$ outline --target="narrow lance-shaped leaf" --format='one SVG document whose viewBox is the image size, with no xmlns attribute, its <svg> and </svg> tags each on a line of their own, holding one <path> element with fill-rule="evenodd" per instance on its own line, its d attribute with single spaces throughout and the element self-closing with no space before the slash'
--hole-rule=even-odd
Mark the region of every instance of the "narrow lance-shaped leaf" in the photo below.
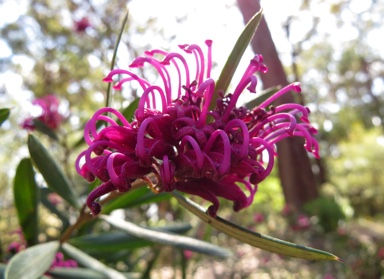
<svg viewBox="0 0 384 279">
<path fill-rule="evenodd" d="M 5 271 L 7 267 L 7 265 L 3 263 L 0 263 L 0 277 L 1 279 L 5 278 Z"/>
<path fill-rule="evenodd" d="M 61 230 L 64 231 L 70 224 L 68 217 L 69 218 L 65 212 L 60 211 L 57 206 L 52 203 L 49 199 L 49 194 L 56 194 L 51 191 L 51 189 L 47 188 L 40 188 L 40 202 L 49 210 L 59 218 L 62 223 L 62 227 Z"/>
<path fill-rule="evenodd" d="M 342 261 L 340 258 L 330 253 L 320 250 L 295 244 L 255 232 L 249 230 L 218 217 L 212 217 L 203 211 L 205 210 L 195 203 L 180 194 L 174 190 L 173 194 L 180 204 L 202 220 L 218 230 L 243 242 L 262 249 L 265 250 L 283 255 L 305 259 L 312 260 L 329 260 Z"/>
<path fill-rule="evenodd" d="M 0 127 L 4 121 L 7 120 L 10 114 L 10 109 L 8 108 L 4 108 L 0 109 Z"/>
<path fill-rule="evenodd" d="M 69 239 L 69 243 L 84 251 L 93 255 L 104 254 L 108 254 L 117 253 L 123 249 L 130 250 L 141 248 L 148 246 L 153 245 L 153 242 L 143 239 L 138 238 L 128 234 L 123 231 L 114 231 L 110 232 L 97 234 L 90 234 Z M 188 223 L 184 225 L 160 227 L 153 228 L 153 230 L 183 234 L 192 228 Z"/>
<path fill-rule="evenodd" d="M 141 276 L 140 279 L 145 279 L 150 278 L 151 271 L 155 265 L 155 263 L 159 257 L 161 251 L 162 250 L 157 247 L 154 250 L 153 248 L 153 253 L 151 259 L 150 258 L 148 262 L 147 260 L 147 265 L 145 270 L 143 271 Z"/>
<path fill-rule="evenodd" d="M 131 102 L 122 112 L 123 116 L 129 121 L 132 121 L 134 114 L 134 113 L 137 109 L 140 99 L 141 98 L 137 98 Z M 121 124 L 119 120 L 118 122 L 120 124 Z"/>
<path fill-rule="evenodd" d="M 32 164 L 30 158 L 23 158 L 20 162 L 16 170 L 16 174 L 14 180 L 13 191 L 14 197 L 14 201 L 17 212 L 19 224 L 22 230 L 25 239 L 29 247 L 37 243 L 38 229 L 38 217 L 37 212 L 38 196 L 38 192 L 37 185 L 35 181 L 35 175 Z"/>
<path fill-rule="evenodd" d="M 63 243 L 62 246 L 63 250 L 72 258 L 82 265 L 86 267 L 99 272 L 107 276 L 107 278 L 114 279 L 127 279 L 124 275 L 117 271 L 109 267 L 92 257 L 82 251 L 71 245 L 67 243 Z"/>
<path fill-rule="evenodd" d="M 116 209 L 123 208 L 130 208 L 138 206 L 144 204 L 153 203 L 162 201 L 169 200 L 172 196 L 164 192 L 159 194 L 155 194 L 146 187 L 139 187 L 126 192 L 119 196 L 110 202 L 104 205 L 102 209 L 102 214 L 108 214 Z"/>
<path fill-rule="evenodd" d="M 58 138 L 55 132 L 50 128 L 43 122 L 38 119 L 34 119 L 33 122 L 33 124 L 36 130 L 46 135 L 55 140 L 58 140 Z"/>
<path fill-rule="evenodd" d="M 5 275 L 5 279 L 35 279 L 42 275 L 49 269 L 58 250 L 60 245 L 61 244 L 57 241 L 36 245 L 18 253 L 11 259 L 6 269 Z"/>
<path fill-rule="evenodd" d="M 91 269 L 81 268 L 65 268 L 55 267 L 53 270 L 49 271 L 49 275 L 53 276 L 53 278 L 58 279 L 105 279 L 105 275 L 101 273 Z"/>
<path fill-rule="evenodd" d="M 219 98 L 218 91 L 226 92 L 238 65 L 244 53 L 256 31 L 262 17 L 262 10 L 261 10 L 253 16 L 250 20 L 245 27 L 243 31 L 240 35 L 231 53 L 228 58 L 218 79 L 216 83 L 215 95 L 213 96 L 212 100 L 215 100 Z M 212 101 L 210 105 L 210 109 L 214 108 L 217 102 Z"/>
<path fill-rule="evenodd" d="M 80 208 L 79 201 L 71 183 L 57 163 L 48 151 L 36 137 L 31 133 L 28 138 L 28 144 L 29 152 L 34 163 L 44 178 L 47 183 L 48 187 L 58 194 L 70 204 L 76 208 Z"/>
<path fill-rule="evenodd" d="M 129 234 L 139 238 L 148 240 L 152 242 L 165 245 L 169 245 L 184 249 L 206 254 L 220 257 L 225 258 L 232 254 L 227 250 L 206 242 L 183 236 L 175 234 L 162 232 L 144 228 L 123 220 L 115 218 L 106 215 L 102 215 L 99 217 L 113 226 L 126 232 Z"/>
</svg>

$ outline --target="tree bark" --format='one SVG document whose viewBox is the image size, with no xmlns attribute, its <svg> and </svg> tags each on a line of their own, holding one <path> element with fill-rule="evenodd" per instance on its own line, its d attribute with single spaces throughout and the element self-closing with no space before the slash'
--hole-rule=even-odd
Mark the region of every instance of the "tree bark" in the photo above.
<svg viewBox="0 0 384 279">
<path fill-rule="evenodd" d="M 318 190 L 307 152 L 303 146 L 304 142 L 302 138 L 292 137 L 283 140 L 277 144 L 278 162 L 278 169 L 281 182 L 286 203 L 295 208 L 300 209 L 302 205 L 318 197 Z M 278 85 L 284 86 L 288 84 L 287 78 L 280 60 L 265 19 L 263 17 L 257 30 L 251 42 L 251 46 L 254 52 L 263 55 L 264 61 L 268 68 L 268 72 L 260 76 L 264 88 L 267 88 Z M 260 10 L 260 4 L 259 0 L 237 0 L 238 5 L 243 17 L 246 24 L 256 12 Z M 276 101 L 275 105 L 295 102 L 293 93 L 289 93 L 282 96 Z"/>
</svg>

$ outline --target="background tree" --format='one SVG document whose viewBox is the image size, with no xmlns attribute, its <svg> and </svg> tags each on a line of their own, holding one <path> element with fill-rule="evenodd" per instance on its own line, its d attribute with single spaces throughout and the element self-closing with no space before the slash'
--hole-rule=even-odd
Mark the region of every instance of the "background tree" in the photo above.
<svg viewBox="0 0 384 279">
<path fill-rule="evenodd" d="M 277 144 L 278 156 L 278 168 L 286 203 L 299 209 L 304 204 L 314 199 L 318 196 L 318 192 L 316 182 L 313 175 L 310 162 L 307 153 L 303 147 L 303 143 L 301 139 L 295 138 L 289 138 Z M 260 78 L 262 81 L 264 88 L 268 88 L 276 86 L 286 86 L 288 82 L 283 66 L 279 58 L 265 19 L 263 18 L 253 40 L 252 39 L 251 45 L 254 51 L 262 54 L 269 69 L 268 73 L 261 75 Z M 254 12 L 260 9 L 260 5 L 259 1 L 242 0 L 238 0 L 239 7 L 244 16 L 244 22 L 248 22 Z M 292 92 L 281 97 L 276 101 L 276 105 L 293 102 L 296 101 Z"/>
</svg>

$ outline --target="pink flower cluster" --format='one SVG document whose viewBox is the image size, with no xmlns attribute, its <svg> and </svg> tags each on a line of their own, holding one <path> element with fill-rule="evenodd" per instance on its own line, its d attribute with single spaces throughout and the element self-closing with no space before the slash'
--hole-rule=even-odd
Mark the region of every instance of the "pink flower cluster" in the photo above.
<svg viewBox="0 0 384 279">
<path fill-rule="evenodd" d="M 78 263 L 74 260 L 69 259 L 67 260 L 64 259 L 64 257 L 63 253 L 59 252 L 57 252 L 53 261 L 51 265 L 50 270 L 51 270 L 57 267 L 70 268 L 74 268 L 78 267 Z"/>
<path fill-rule="evenodd" d="M 15 241 L 9 244 L 7 248 L 7 252 L 12 256 L 26 249 L 27 247 L 25 239 L 21 229 L 17 229 L 17 230 L 10 233 L 19 235 L 19 241 Z M 65 260 L 64 257 L 63 253 L 57 251 L 50 267 L 50 271 L 56 267 L 73 268 L 78 267 L 78 263 L 76 261 L 71 259 Z"/>
<path fill-rule="evenodd" d="M 255 93 L 257 82 L 255 72 L 266 72 L 267 68 L 263 63 L 261 55 L 255 55 L 231 94 L 219 93 L 219 98 L 213 99 L 216 82 L 210 77 L 212 66 L 211 41 L 206 40 L 207 54 L 197 45 L 180 45 L 181 53 L 158 50 L 147 51 L 145 56 L 136 58 L 129 68 L 140 68 L 147 64 L 151 65 L 159 75 L 160 84 L 153 84 L 135 74 L 133 70 L 115 69 L 103 80 L 111 83 L 114 76 L 126 76 L 113 87 L 119 90 L 125 82 L 135 82 L 143 92 L 134 119 L 131 123 L 118 111 L 109 107 L 98 110 L 85 126 L 84 137 L 89 147 L 79 155 L 76 164 L 77 172 L 89 181 L 94 181 L 96 177 L 103 182 L 88 195 L 87 203 L 93 214 L 97 214 L 102 210 L 97 200 L 100 196 L 115 190 L 125 192 L 131 188 L 131 183 L 138 179 L 144 179 L 155 192 L 169 192 L 176 190 L 200 197 L 212 203 L 207 210 L 211 216 L 216 216 L 220 204 L 218 196 L 233 202 L 233 209 L 237 211 L 247 207 L 252 203 L 259 182 L 263 181 L 270 173 L 274 165 L 275 143 L 287 137 L 297 136 L 305 138 L 305 148 L 318 157 L 318 144 L 313 135 L 317 132 L 310 124 L 308 119 L 309 109 L 295 103 L 272 106 L 273 102 L 280 96 L 290 91 L 300 92 L 300 85 L 296 83 L 286 86 L 252 110 L 237 106 L 238 99 L 245 89 Z M 95 126 L 98 121 L 106 122 L 106 127 L 100 130 Z M 195 62 L 191 64 L 187 62 L 187 55 L 193 56 Z M 171 76 L 171 69 L 178 74 Z"/>
<path fill-rule="evenodd" d="M 53 94 L 49 94 L 40 98 L 37 98 L 31 103 L 41 108 L 41 112 L 39 116 L 35 117 L 30 117 L 24 120 L 22 124 L 22 128 L 29 130 L 35 130 L 35 125 L 34 121 L 37 120 L 41 121 L 44 125 L 53 130 L 57 129 L 64 120 L 64 117 L 59 111 L 60 100 Z"/>
<path fill-rule="evenodd" d="M 74 22 L 74 27 L 76 32 L 81 33 L 85 32 L 87 28 L 91 27 L 91 25 L 88 18 L 86 17 L 81 18 L 81 19 Z"/>
</svg>

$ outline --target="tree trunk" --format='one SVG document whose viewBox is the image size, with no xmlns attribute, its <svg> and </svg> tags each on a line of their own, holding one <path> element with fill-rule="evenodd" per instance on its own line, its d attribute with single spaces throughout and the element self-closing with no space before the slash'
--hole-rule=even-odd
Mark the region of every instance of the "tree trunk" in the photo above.
<svg viewBox="0 0 384 279">
<path fill-rule="evenodd" d="M 286 203 L 298 209 L 300 209 L 304 203 L 308 202 L 314 199 L 318 196 L 318 191 L 307 152 L 303 146 L 304 140 L 297 137 L 292 137 L 280 141 L 277 145 L 279 174 Z M 288 84 L 287 78 L 280 60 L 265 19 L 263 17 L 254 37 L 251 42 L 252 49 L 256 53 L 262 54 L 266 65 L 269 69 L 268 73 L 259 75 L 265 89 L 277 85 L 284 86 Z M 246 24 L 254 14 L 260 10 L 260 5 L 259 0 L 237 0 L 238 5 L 244 19 Z M 276 101 L 276 105 L 295 102 L 293 93 L 289 93 L 282 96 Z"/>
</svg>

